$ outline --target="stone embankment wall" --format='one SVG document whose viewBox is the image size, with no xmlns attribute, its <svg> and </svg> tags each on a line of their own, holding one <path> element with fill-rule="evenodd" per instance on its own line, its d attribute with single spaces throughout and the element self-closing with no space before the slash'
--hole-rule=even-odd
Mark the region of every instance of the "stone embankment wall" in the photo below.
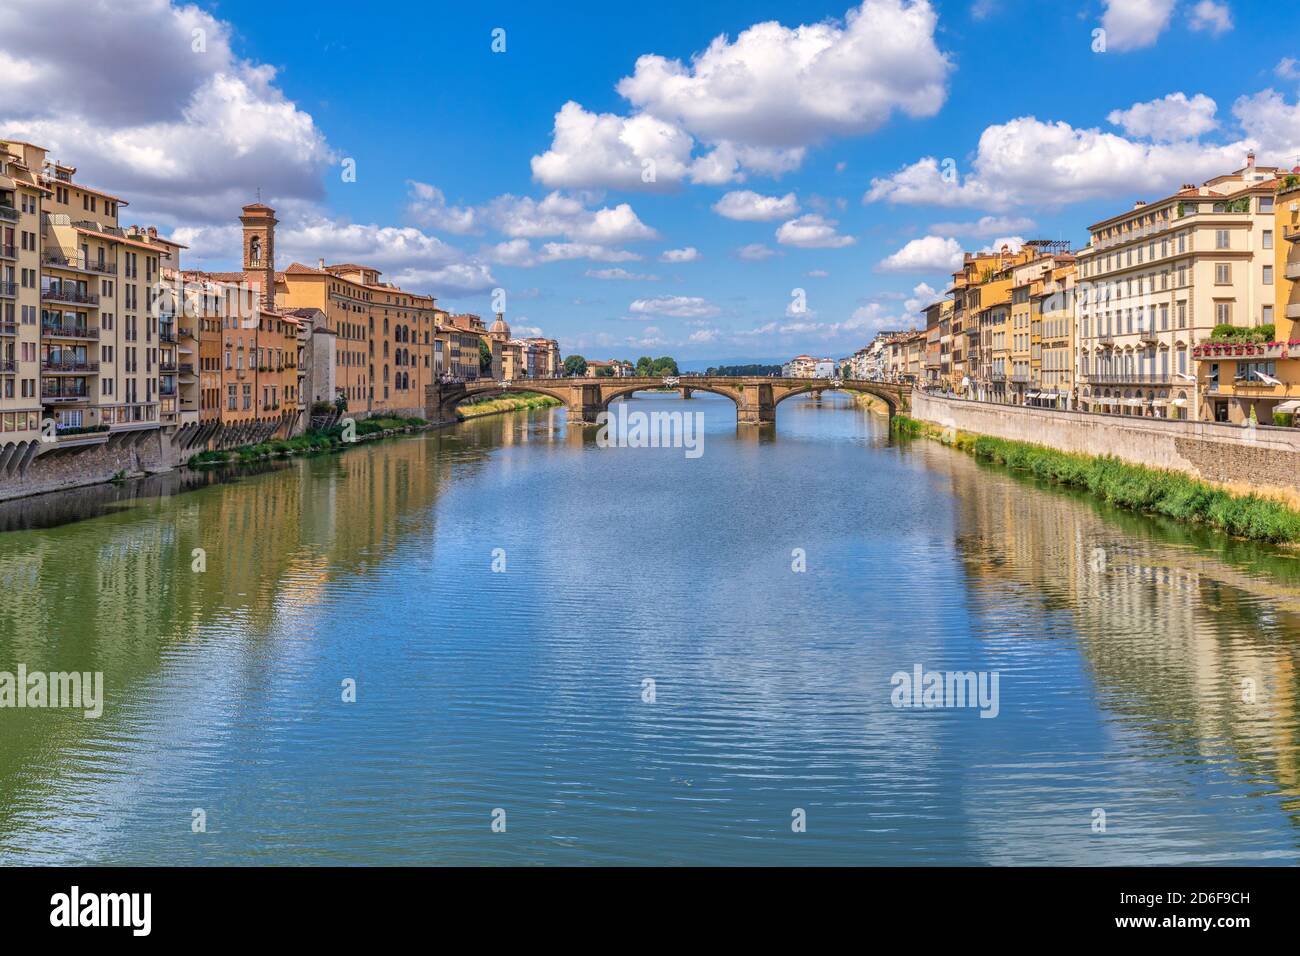
<svg viewBox="0 0 1300 956">
<path fill-rule="evenodd" d="M 168 470 L 177 464 L 169 439 L 158 428 L 145 431 L 114 434 L 106 441 L 84 438 L 81 443 L 67 439 L 46 445 L 37 440 L 32 443 L 33 457 L 18 466 L 19 457 L 15 455 L 15 467 L 0 472 L 0 501 L 105 482 L 117 476 L 132 477 Z"/>
<path fill-rule="evenodd" d="M 1262 492 L 1280 491 L 1293 496 L 1300 488 L 1300 429 L 1170 420 L 1027 408 L 934 396 L 918 390 L 913 393 L 911 417 L 941 427 L 1045 446 L 1064 451 L 1097 456 L 1109 455 L 1134 464 L 1183 472 L 1208 481 L 1252 487 Z"/>
</svg>

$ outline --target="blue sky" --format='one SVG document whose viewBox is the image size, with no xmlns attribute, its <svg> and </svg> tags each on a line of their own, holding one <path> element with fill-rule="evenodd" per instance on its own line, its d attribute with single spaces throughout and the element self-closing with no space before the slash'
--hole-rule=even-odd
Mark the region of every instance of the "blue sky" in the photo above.
<svg viewBox="0 0 1300 956">
<path fill-rule="evenodd" d="M 1263 162 L 1300 163 L 1300 69 L 1281 7 L 1233 0 L 1098 0 L 1091 2 L 868 0 L 864 3 L 660 3 L 645 8 L 606 3 L 461 5 L 392 2 L 371 8 L 294 0 L 229 0 L 186 7 L 163 0 L 126 0 L 101 11 L 67 0 L 7 0 L 0 12 L 0 65 L 34 94 L 0 106 L 0 131 L 50 145 L 88 181 L 132 198 L 127 221 L 152 222 L 191 244 L 190 265 L 216 269 L 234 265 L 238 206 L 261 193 L 282 212 L 280 259 L 371 261 L 398 282 L 433 293 L 447 307 L 488 313 L 493 289 L 505 289 L 508 320 L 594 358 L 673 354 L 687 367 L 727 360 L 779 360 L 800 352 L 846 355 L 882 329 L 916 324 L 916 310 L 942 292 L 955 252 L 1019 238 L 1086 240 L 1086 224 L 1169 189 L 1238 167 L 1252 145 Z M 83 49 L 48 27 L 59 7 L 98 42 Z M 122 50 L 111 69 L 95 65 L 107 48 Z M 491 49 L 496 28 L 504 29 L 505 53 Z"/>
</svg>

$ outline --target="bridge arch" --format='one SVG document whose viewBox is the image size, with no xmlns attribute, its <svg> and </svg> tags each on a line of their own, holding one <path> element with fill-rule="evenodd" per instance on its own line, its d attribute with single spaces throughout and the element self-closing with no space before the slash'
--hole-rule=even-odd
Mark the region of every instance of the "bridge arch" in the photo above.
<svg viewBox="0 0 1300 956">
<path fill-rule="evenodd" d="M 875 387 L 869 384 L 845 381 L 837 384 L 827 381 L 826 384 L 809 383 L 791 387 L 774 397 L 774 406 L 794 396 L 813 392 L 832 391 L 855 392 L 869 395 L 886 403 L 890 419 L 900 411 L 898 397 L 887 389 Z"/>
<path fill-rule="evenodd" d="M 641 384 L 624 387 L 616 387 L 602 397 L 602 410 L 607 410 L 610 404 L 616 399 L 625 397 L 640 391 L 648 391 L 660 388 L 669 388 L 673 391 L 679 391 L 683 389 L 706 392 L 719 395 L 730 399 L 739 407 L 742 399 L 735 389 L 726 386 L 713 384 L 698 384 L 692 379 L 685 379 L 677 386 L 668 386 L 649 384 Z"/>
</svg>

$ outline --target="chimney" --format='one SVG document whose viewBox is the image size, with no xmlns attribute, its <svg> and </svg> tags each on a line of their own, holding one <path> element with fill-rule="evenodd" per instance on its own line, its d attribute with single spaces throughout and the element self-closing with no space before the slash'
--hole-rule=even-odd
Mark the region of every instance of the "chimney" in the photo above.
<svg viewBox="0 0 1300 956">
<path fill-rule="evenodd" d="M 324 271 L 326 266 L 324 258 L 318 258 L 318 266 L 319 270 Z"/>
<path fill-rule="evenodd" d="M 1146 201 L 1138 199 L 1140 200 L 1135 201 L 1133 208 L 1136 210 L 1146 206 Z"/>
</svg>

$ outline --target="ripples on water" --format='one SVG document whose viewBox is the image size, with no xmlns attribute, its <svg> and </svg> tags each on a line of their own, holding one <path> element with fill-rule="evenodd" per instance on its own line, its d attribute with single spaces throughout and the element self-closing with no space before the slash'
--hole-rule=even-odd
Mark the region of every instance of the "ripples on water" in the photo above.
<svg viewBox="0 0 1300 956">
<path fill-rule="evenodd" d="M 30 863 L 1133 863 L 1295 863 L 1297 856 L 1297 637 L 1300 633 L 1300 571 L 1291 555 L 1122 513 L 992 470 L 931 442 L 891 446 L 881 422 L 830 395 L 783 403 L 776 430 L 737 429 L 730 401 L 638 396 L 633 407 L 706 412 L 705 455 L 692 461 L 676 450 L 601 449 L 554 411 L 493 418 L 215 483 L 138 485 L 89 501 L 42 499 L 47 515 L 0 535 L 0 668 L 104 670 L 109 702 L 98 722 L 62 711 L 0 710 L 0 861 Z M 974 710 L 903 710 L 890 705 L 890 675 L 913 668 L 1000 672 L 1000 716 L 981 720 Z M 208 833 L 191 834 L 192 809 L 206 810 Z M 357 680 L 357 703 L 340 702 L 343 679 Z M 189 570 L 195 547 L 207 550 L 207 572 Z M 493 809 L 506 810 L 506 833 L 491 832 Z M 807 832 L 791 832 L 794 809 L 807 812 Z M 805 551 L 807 572 L 792 572 L 793 549 Z M 644 679 L 655 681 L 655 703 L 642 702 Z M 1106 833 L 1092 832 L 1095 810 L 1106 812 Z M 61 525 L 69 508 L 95 517 Z M 508 569 L 490 570 L 499 547 Z"/>
</svg>

